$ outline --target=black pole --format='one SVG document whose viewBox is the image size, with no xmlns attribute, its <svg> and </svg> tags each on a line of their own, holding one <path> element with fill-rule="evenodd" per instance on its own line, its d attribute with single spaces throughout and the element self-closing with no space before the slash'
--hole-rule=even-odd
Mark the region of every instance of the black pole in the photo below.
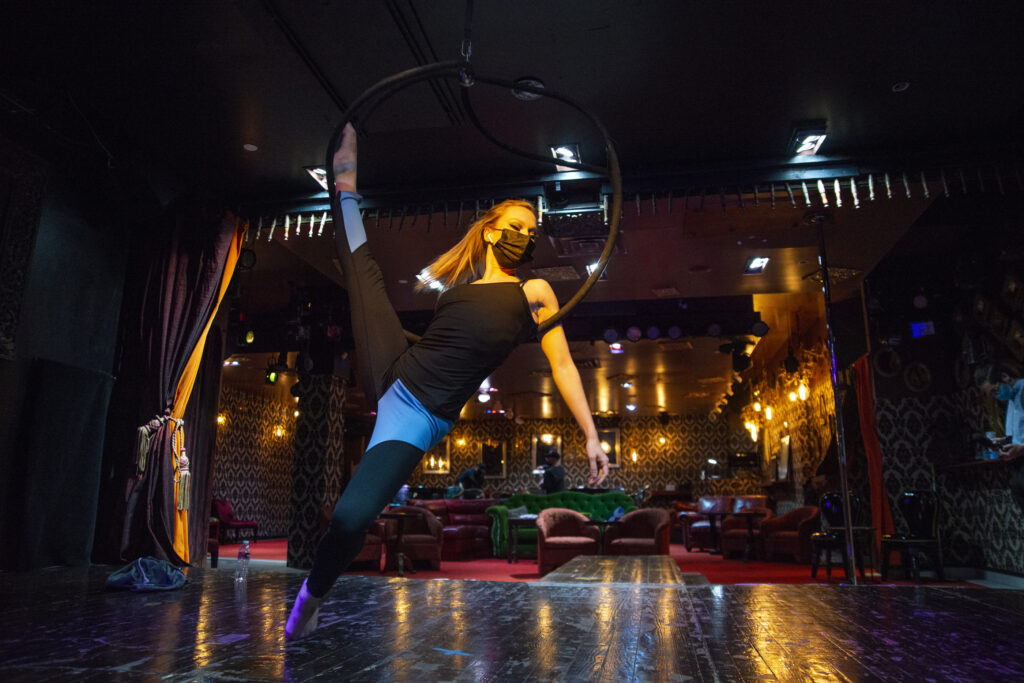
<svg viewBox="0 0 1024 683">
<path fill-rule="evenodd" d="M 814 217 L 818 238 L 820 271 L 822 276 L 827 339 L 830 357 L 830 373 L 835 405 L 837 449 L 839 460 L 839 470 L 841 493 L 843 500 L 845 556 L 845 570 L 853 585 L 857 585 L 857 578 L 854 565 L 852 519 L 849 487 L 847 475 L 847 462 L 845 442 L 845 434 L 837 370 L 836 347 L 832 317 L 830 282 L 824 230 L 824 215 L 818 214 Z"/>
</svg>

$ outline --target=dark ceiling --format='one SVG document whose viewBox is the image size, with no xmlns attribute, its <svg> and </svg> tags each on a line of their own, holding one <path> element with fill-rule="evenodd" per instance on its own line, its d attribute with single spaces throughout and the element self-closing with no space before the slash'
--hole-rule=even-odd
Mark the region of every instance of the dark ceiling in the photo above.
<svg viewBox="0 0 1024 683">
<path fill-rule="evenodd" d="M 475 2 L 470 65 L 481 76 L 510 80 L 530 76 L 592 111 L 608 128 L 621 162 L 625 197 L 619 249 L 579 314 L 591 323 L 569 327 L 576 353 L 593 361 L 583 371 L 595 410 L 619 410 L 607 378 L 627 373 L 666 387 L 640 399 L 644 413 L 708 411 L 728 387 L 731 370 L 707 331 L 687 328 L 704 310 L 732 322 L 736 299 L 761 294 L 762 315 L 775 328 L 761 343 L 784 348 L 791 314 L 780 314 L 780 301 L 813 318 L 818 247 L 812 217 L 824 216 L 830 264 L 844 269 L 835 297 L 847 297 L 936 197 L 978 183 L 1014 183 L 1011 161 L 1023 105 L 1022 3 L 775 2 Z M 465 1 L 304 2 L 219 0 L 210 2 L 34 2 L 3 10 L 3 122 L 48 133 L 78 155 L 93 155 L 114 169 L 134 169 L 163 200 L 194 183 L 215 189 L 235 201 L 254 226 L 249 243 L 258 258 L 234 304 L 255 312 L 292 304 L 296 288 L 330 289 L 341 281 L 328 238 L 308 238 L 309 218 L 322 216 L 324 201 L 303 167 L 322 164 L 327 140 L 344 110 L 374 82 L 408 68 L 458 57 L 467 15 Z M 506 153 L 489 143 L 469 122 L 456 80 L 418 84 L 383 102 L 360 122 L 360 186 L 367 196 L 371 246 L 381 262 L 396 307 L 413 322 L 433 301 L 410 290 L 416 272 L 435 254 L 452 243 L 478 206 L 507 196 L 549 193 L 558 177 L 553 168 Z M 521 101 L 504 89 L 478 83 L 468 91 L 477 116 L 504 142 L 543 155 L 552 144 L 579 143 L 585 161 L 603 165 L 602 139 L 584 116 L 553 100 Z M 574 293 L 601 243 L 600 234 L 543 240 L 534 271 L 551 279 L 562 301 Z M 686 340 L 636 343 L 633 361 L 594 357 L 592 328 L 632 319 L 645 328 L 644 316 L 686 328 Z M 796 164 L 787 147 L 796 121 L 826 119 L 829 136 L 819 156 Z M 527 348 L 512 359 L 516 396 L 551 394 L 537 349 Z M 742 275 L 743 266 L 755 254 L 773 259 L 764 275 Z M 562 414 L 522 400 L 520 415 Z M 610 191 L 607 179 L 597 179 L 595 197 Z M 293 223 L 301 216 L 305 227 L 297 237 Z"/>
</svg>

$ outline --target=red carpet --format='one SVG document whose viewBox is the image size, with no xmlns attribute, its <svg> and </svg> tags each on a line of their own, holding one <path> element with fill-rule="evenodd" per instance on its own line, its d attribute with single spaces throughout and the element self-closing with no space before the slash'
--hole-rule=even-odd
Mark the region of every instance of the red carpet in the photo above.
<svg viewBox="0 0 1024 683">
<path fill-rule="evenodd" d="M 682 545 L 673 544 L 670 551 L 683 573 L 701 573 L 710 583 L 718 585 L 757 583 L 782 584 L 828 584 L 824 567 L 820 567 L 817 580 L 810 576 L 810 566 L 783 562 L 752 561 L 747 563 L 734 559 L 726 559 L 703 552 L 688 553 Z M 460 562 L 443 562 L 440 571 L 431 570 L 424 565 L 418 565 L 416 573 L 406 575 L 424 579 L 438 578 L 495 581 L 534 581 L 540 578 L 535 560 L 528 558 L 512 565 L 500 557 Z M 255 559 L 281 561 L 286 561 L 287 543 L 286 539 L 271 539 L 251 544 L 251 557 Z M 239 545 L 225 545 L 220 547 L 220 558 L 236 558 Z M 944 582 L 927 581 L 925 585 L 975 587 L 977 585 L 964 582 Z M 379 572 L 367 567 L 356 567 L 349 574 L 380 576 Z M 842 571 L 834 566 L 831 583 L 838 584 L 845 581 Z M 894 581 L 890 579 L 885 585 L 914 585 L 909 581 Z M 877 585 L 870 576 L 867 583 Z M 394 576 L 393 570 L 384 575 Z"/>
</svg>

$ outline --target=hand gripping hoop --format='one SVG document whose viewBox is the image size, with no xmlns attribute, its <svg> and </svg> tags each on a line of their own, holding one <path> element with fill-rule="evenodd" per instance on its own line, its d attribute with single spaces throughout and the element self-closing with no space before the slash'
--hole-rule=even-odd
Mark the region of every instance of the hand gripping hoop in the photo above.
<svg viewBox="0 0 1024 683">
<path fill-rule="evenodd" d="M 531 93 L 560 101 L 572 107 L 591 120 L 604 137 L 608 164 L 606 168 L 563 161 L 557 163 L 590 171 L 607 172 L 612 188 L 612 200 L 608 238 L 596 267 L 579 289 L 560 309 L 557 313 L 539 325 L 539 334 L 543 334 L 559 323 L 586 295 L 604 271 L 618 237 L 622 198 L 620 169 L 612 140 L 604 126 L 594 114 L 573 100 L 549 90 L 503 80 L 479 77 L 472 73 L 468 64 L 462 61 L 449 61 L 426 65 L 397 73 L 376 83 L 357 98 L 344 114 L 330 139 L 326 154 L 325 168 L 332 169 L 333 156 L 338 147 L 346 124 L 358 120 L 383 101 L 405 88 L 420 82 L 447 78 L 456 79 L 465 89 L 480 83 Z M 498 141 L 483 128 L 469 105 L 468 95 L 463 91 L 463 100 L 472 121 L 489 140 L 506 151 L 546 163 L 552 163 L 551 159 L 515 149 Z M 335 187 L 332 181 L 328 185 L 334 225 L 339 227 L 343 224 Z M 415 335 L 406 332 L 408 337 L 415 339 Z"/>
</svg>

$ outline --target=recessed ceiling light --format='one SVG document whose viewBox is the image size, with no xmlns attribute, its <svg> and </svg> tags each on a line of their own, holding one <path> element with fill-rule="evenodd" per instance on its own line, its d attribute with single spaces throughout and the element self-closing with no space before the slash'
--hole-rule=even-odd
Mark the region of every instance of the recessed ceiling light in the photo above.
<svg viewBox="0 0 1024 683">
<path fill-rule="evenodd" d="M 309 174 L 318 184 L 324 191 L 328 190 L 327 173 L 323 167 L 305 167 L 305 169 Z"/>
<path fill-rule="evenodd" d="M 625 407 L 627 411 L 632 412 L 636 411 L 637 407 L 636 404 L 630 403 L 626 403 Z"/>
<path fill-rule="evenodd" d="M 245 151 L 254 152 L 259 150 L 258 146 L 254 144 L 248 143 L 244 144 L 243 143 L 243 148 Z"/>
<path fill-rule="evenodd" d="M 572 143 L 549 147 L 553 158 L 573 163 L 581 163 L 582 161 L 578 144 Z M 578 170 L 573 167 L 564 166 L 556 164 L 556 170 L 559 172 L 568 172 Z"/>
<path fill-rule="evenodd" d="M 743 274 L 759 274 L 764 271 L 769 261 L 769 257 L 763 257 L 755 256 L 749 260 Z"/>
<path fill-rule="evenodd" d="M 815 120 L 813 121 L 806 121 L 795 124 L 790 143 L 790 152 L 795 156 L 811 156 L 816 155 L 827 136 L 827 125 L 825 120 Z"/>
</svg>

